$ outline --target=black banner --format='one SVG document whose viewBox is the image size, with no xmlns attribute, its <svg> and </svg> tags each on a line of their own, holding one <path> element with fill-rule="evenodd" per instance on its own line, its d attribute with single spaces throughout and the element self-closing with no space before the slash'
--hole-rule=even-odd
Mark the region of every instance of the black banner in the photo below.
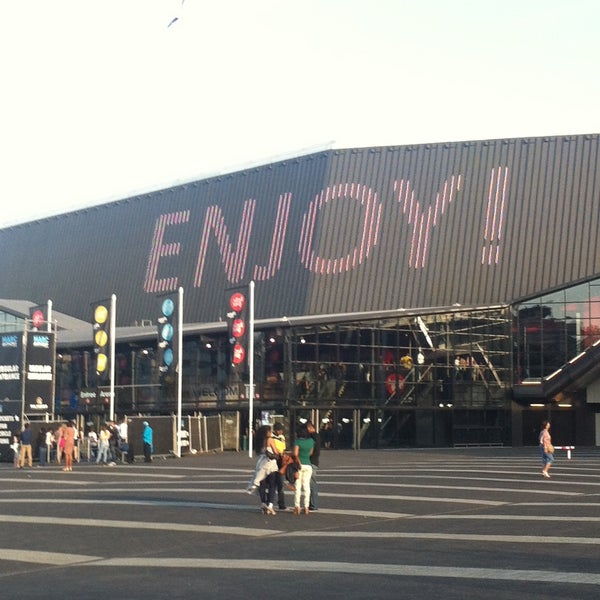
<svg viewBox="0 0 600 600">
<path fill-rule="evenodd" d="M 22 380 L 21 376 L 23 360 L 22 332 L 16 333 L 4 333 L 0 335 L 0 399 L 8 401 L 18 401 L 20 406 L 22 399 Z"/>
<path fill-rule="evenodd" d="M 24 401 L 24 413 L 29 416 L 41 415 L 54 413 L 54 382 L 55 360 L 55 333 L 43 332 L 29 332 L 27 336 L 26 351 L 26 365 Z"/>
</svg>

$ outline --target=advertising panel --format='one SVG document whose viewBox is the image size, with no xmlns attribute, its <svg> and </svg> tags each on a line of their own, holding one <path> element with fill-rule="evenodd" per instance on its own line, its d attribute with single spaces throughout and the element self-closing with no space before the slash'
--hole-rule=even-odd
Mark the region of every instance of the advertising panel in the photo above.
<svg viewBox="0 0 600 600">
<path fill-rule="evenodd" d="M 20 423 L 22 408 L 22 368 L 23 356 L 22 331 L 13 333 L 4 333 L 0 335 L 0 460 L 10 460 L 13 451 L 11 448 L 12 436 L 20 430 Z"/>
<path fill-rule="evenodd" d="M 48 332 L 28 332 L 26 344 L 26 369 L 24 385 L 24 414 L 30 417 L 42 416 L 47 413 L 54 414 L 54 383 L 55 361 L 55 334 Z"/>
</svg>

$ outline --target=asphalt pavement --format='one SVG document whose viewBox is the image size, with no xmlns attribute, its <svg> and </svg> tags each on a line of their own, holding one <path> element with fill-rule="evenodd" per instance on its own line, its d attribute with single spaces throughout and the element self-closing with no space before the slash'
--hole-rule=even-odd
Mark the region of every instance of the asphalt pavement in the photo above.
<svg viewBox="0 0 600 600">
<path fill-rule="evenodd" d="M 259 509 L 259 497 L 244 492 L 256 461 L 246 453 L 214 453 L 107 467 L 79 462 L 70 473 L 54 465 L 21 469 L 0 464 L 0 597 L 49 600 L 90 596 L 129 599 L 230 599 L 281 596 L 287 600 L 299 598 L 453 599 L 598 599 L 600 588 L 600 448 L 575 449 L 570 460 L 559 450 L 550 481 L 543 478 L 537 448 L 465 448 L 461 449 L 358 451 L 322 451 L 319 480 L 319 510 L 304 516 L 286 510 L 265 516 Z M 287 506 L 293 507 L 293 494 L 286 492 Z"/>
</svg>

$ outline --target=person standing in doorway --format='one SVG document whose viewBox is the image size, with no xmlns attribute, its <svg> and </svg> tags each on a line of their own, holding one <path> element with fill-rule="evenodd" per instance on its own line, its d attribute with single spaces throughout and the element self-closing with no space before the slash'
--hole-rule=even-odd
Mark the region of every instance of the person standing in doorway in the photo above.
<svg viewBox="0 0 600 600">
<path fill-rule="evenodd" d="M 542 422 L 542 427 L 539 438 L 540 451 L 542 459 L 542 463 L 543 467 L 542 472 L 543 477 L 550 478 L 549 471 L 553 463 L 554 459 L 553 453 L 555 452 L 551 442 L 551 437 L 549 432 L 551 424 L 546 420 Z"/>
<path fill-rule="evenodd" d="M 153 431 L 148 422 L 144 421 L 143 423 L 144 427 L 142 437 L 144 453 L 144 462 L 149 463 L 152 461 L 153 447 Z"/>
</svg>

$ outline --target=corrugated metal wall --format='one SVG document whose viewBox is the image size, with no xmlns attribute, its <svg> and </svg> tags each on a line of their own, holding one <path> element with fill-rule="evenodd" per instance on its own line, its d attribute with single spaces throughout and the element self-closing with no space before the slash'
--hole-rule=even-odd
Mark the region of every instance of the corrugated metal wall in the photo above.
<svg viewBox="0 0 600 600">
<path fill-rule="evenodd" d="M 0 231 L 0 297 L 41 302 L 52 298 L 56 310 L 88 320 L 91 302 L 116 294 L 119 325 L 156 318 L 159 305 L 155 295 L 161 291 L 185 287 L 185 322 L 211 322 L 223 315 L 223 289 L 255 279 L 257 318 L 439 306 L 453 304 L 478 305 L 502 303 L 600 274 L 599 239 L 600 197 L 598 135 L 554 137 L 328 151 L 173 188 Z"/>
</svg>

